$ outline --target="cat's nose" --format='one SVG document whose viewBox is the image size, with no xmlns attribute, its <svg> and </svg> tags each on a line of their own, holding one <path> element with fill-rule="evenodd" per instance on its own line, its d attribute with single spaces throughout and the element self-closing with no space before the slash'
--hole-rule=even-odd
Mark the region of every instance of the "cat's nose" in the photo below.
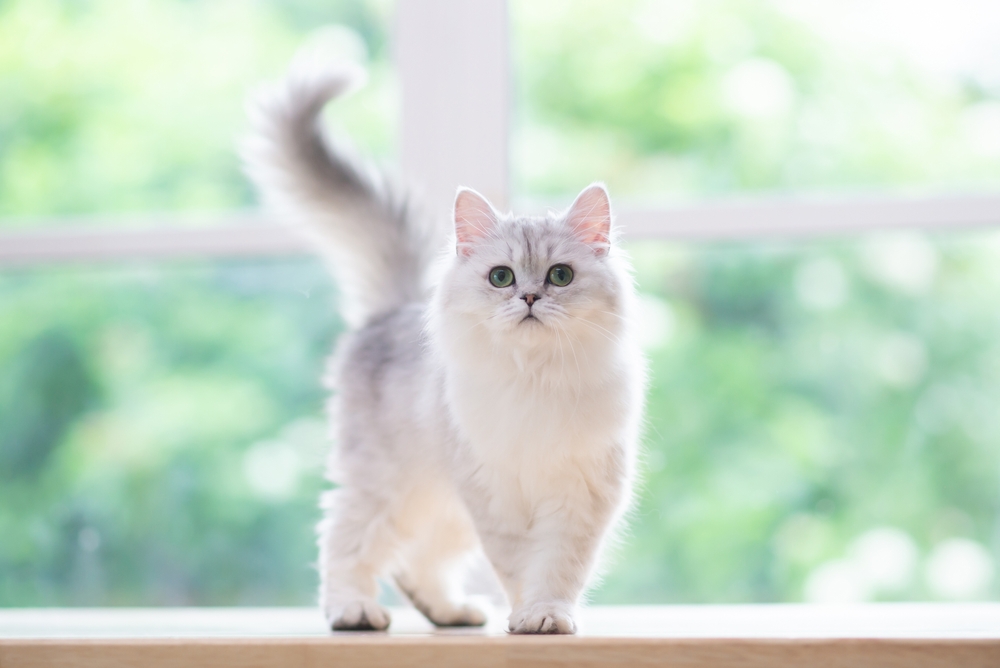
<svg viewBox="0 0 1000 668">
<path fill-rule="evenodd" d="M 540 295 L 532 293 L 527 293 L 529 294 L 522 295 L 521 299 L 525 301 L 530 308 L 536 300 L 542 299 Z"/>
</svg>

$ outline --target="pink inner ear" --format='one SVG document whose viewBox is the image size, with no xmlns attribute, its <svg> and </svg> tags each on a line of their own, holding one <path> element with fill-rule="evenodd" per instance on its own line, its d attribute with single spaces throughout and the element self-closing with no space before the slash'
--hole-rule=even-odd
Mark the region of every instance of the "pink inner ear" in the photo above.
<svg viewBox="0 0 1000 668">
<path fill-rule="evenodd" d="M 609 197 L 604 187 L 599 184 L 594 184 L 581 191 L 566 215 L 566 222 L 574 231 L 579 239 L 593 248 L 595 253 L 600 256 L 606 254 L 610 248 L 611 211 Z"/>
<path fill-rule="evenodd" d="M 489 202 L 481 195 L 473 190 L 466 188 L 460 188 L 456 198 L 454 212 L 454 217 L 457 245 L 457 251 L 464 256 L 468 256 L 476 244 L 491 233 L 497 222 L 497 214 Z"/>
</svg>

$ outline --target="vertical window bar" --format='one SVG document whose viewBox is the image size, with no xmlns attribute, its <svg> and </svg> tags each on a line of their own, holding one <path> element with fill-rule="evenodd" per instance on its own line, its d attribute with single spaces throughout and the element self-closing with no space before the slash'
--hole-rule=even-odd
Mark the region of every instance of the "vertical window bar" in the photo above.
<svg viewBox="0 0 1000 668">
<path fill-rule="evenodd" d="M 395 23 L 395 53 L 402 91 L 400 164 L 406 179 L 420 189 L 431 211 L 440 215 L 450 210 L 456 188 L 461 185 L 477 189 L 502 209 L 508 202 L 508 175 L 510 76 L 507 0 L 398 0 Z"/>
</svg>

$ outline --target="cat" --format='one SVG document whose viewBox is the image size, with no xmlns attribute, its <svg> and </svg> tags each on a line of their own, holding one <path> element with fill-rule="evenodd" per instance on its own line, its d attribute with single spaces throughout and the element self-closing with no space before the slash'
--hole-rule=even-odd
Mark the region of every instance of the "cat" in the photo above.
<svg viewBox="0 0 1000 668">
<path fill-rule="evenodd" d="M 334 448 L 328 477 L 339 486 L 323 495 L 319 539 L 320 603 L 332 629 L 386 629 L 391 616 L 377 601 L 379 577 L 389 578 L 435 626 L 482 626 L 487 615 L 462 593 L 463 568 L 480 549 L 488 558 L 510 603 L 510 633 L 576 633 L 575 610 L 595 571 L 601 549 L 630 503 L 643 404 L 646 365 L 635 336 L 635 290 L 628 260 L 618 245 L 608 192 L 600 183 L 585 188 L 565 212 L 535 217 L 502 213 L 471 188 L 458 189 L 450 232 L 418 215 L 404 190 L 328 138 L 318 118 L 326 103 L 357 84 L 358 72 L 300 53 L 281 82 L 262 89 L 250 107 L 250 134 L 243 153 L 246 169 L 268 207 L 303 226 L 331 263 L 348 332 L 340 339 L 327 376 Z"/>
</svg>

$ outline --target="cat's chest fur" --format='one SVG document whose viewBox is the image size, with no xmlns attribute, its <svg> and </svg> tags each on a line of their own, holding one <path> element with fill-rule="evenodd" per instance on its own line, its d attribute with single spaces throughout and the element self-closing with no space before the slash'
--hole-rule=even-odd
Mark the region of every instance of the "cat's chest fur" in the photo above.
<svg viewBox="0 0 1000 668">
<path fill-rule="evenodd" d="M 495 364 L 479 364 L 472 367 L 450 369 L 448 376 L 448 401 L 470 469 L 474 470 L 480 484 L 489 489 L 495 505 L 513 518 L 533 516 L 540 508 L 553 505 L 576 507 L 583 512 L 592 502 L 591 497 L 608 486 L 617 484 L 627 463 L 621 460 L 631 455 L 622 446 L 626 440 L 622 432 L 628 417 L 622 412 L 622 398 L 628 394 L 629 379 L 625 368 L 612 359 L 604 359 L 598 373 L 592 365 L 587 371 L 558 355 L 547 358 L 523 360 L 494 360 Z"/>
</svg>

